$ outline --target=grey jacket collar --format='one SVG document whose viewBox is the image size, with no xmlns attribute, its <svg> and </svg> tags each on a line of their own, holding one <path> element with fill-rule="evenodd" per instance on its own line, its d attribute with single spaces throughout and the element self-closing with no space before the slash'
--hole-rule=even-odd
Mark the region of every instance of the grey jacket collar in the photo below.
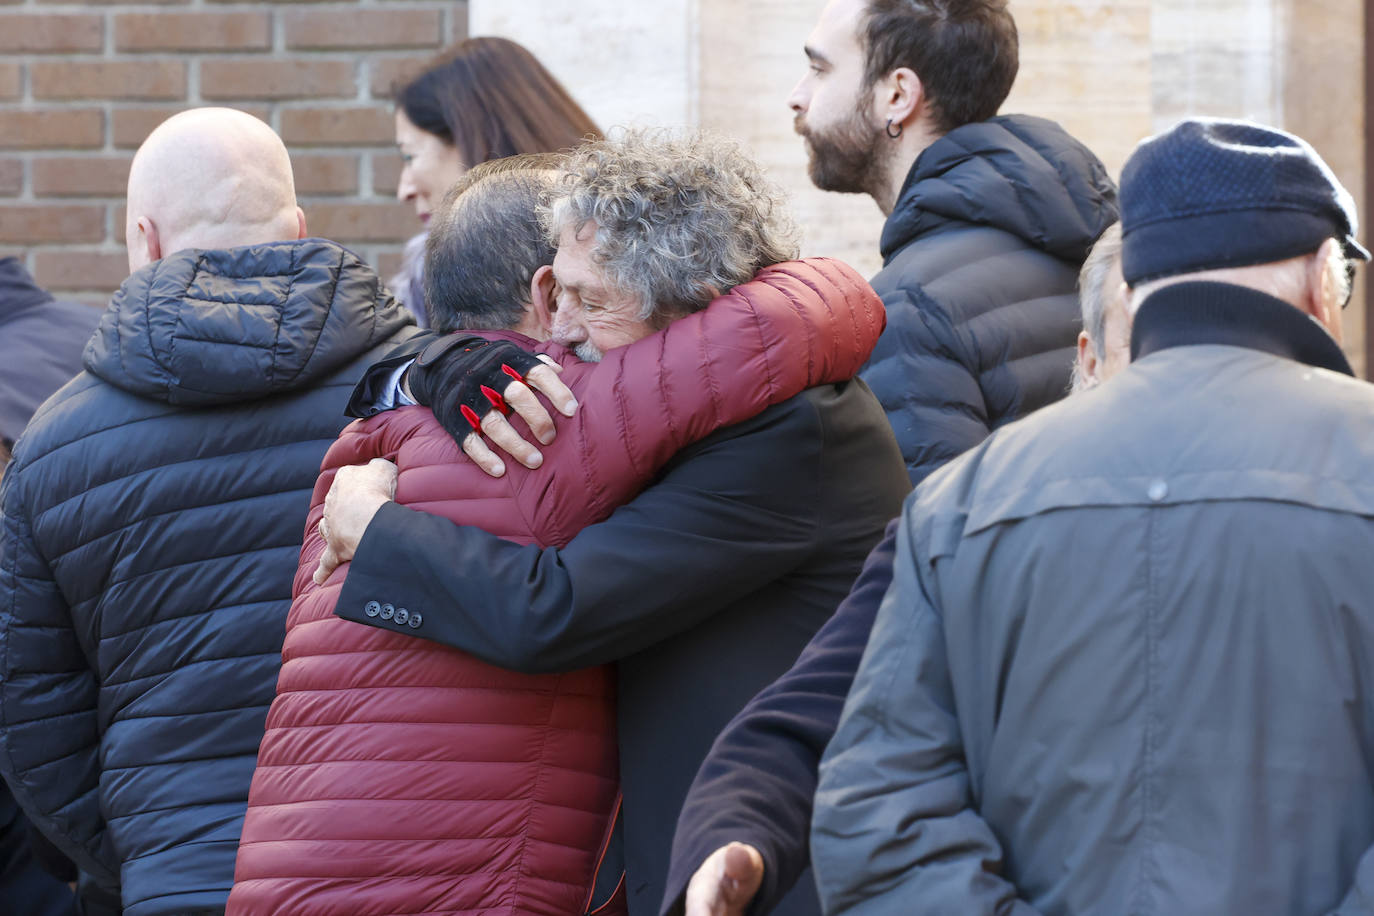
<svg viewBox="0 0 1374 916">
<path fill-rule="evenodd" d="M 1132 326 L 1131 361 L 1159 351 L 1179 346 L 1218 344 L 1249 348 L 1353 376 L 1353 370 L 1339 345 L 1315 320 L 1282 300 L 1245 287 L 1215 282 L 1187 282 L 1164 288 L 1150 295 L 1140 308 Z"/>
</svg>

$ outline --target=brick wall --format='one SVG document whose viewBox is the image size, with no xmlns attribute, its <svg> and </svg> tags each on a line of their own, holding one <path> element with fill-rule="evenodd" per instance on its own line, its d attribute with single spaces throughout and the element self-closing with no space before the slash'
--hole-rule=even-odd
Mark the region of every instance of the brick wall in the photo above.
<svg viewBox="0 0 1374 916">
<path fill-rule="evenodd" d="M 419 228 L 410 207 L 394 200 L 399 163 L 394 149 L 389 86 L 467 32 L 467 0 L 357 0 L 353 2 L 174 0 L 61 2 L 57 0 L 0 0 L 0 255 L 20 255 L 41 284 L 65 296 L 102 305 L 127 274 L 123 201 L 130 158 L 147 133 L 165 118 L 184 108 L 211 104 L 241 108 L 266 120 L 281 134 L 291 152 L 299 196 L 311 233 L 348 244 L 389 276 L 397 267 L 401 243 Z"/>
</svg>

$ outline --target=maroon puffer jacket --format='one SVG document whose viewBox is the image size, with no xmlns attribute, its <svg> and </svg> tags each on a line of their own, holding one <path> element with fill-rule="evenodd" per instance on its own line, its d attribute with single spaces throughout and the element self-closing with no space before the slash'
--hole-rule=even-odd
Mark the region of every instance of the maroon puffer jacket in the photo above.
<svg viewBox="0 0 1374 916">
<path fill-rule="evenodd" d="M 332 613 L 346 566 L 319 588 L 310 579 L 324 545 L 316 533 L 323 500 L 337 468 L 383 456 L 399 465 L 396 501 L 519 541 L 560 546 L 628 500 L 682 447 L 815 385 L 851 378 L 867 358 L 885 324 L 883 305 L 864 280 L 840 261 L 813 259 L 771 267 L 699 312 L 640 342 L 608 352 L 600 364 L 582 363 L 556 344 L 535 346 L 564 365 L 563 377 L 582 405 L 576 417 L 561 423 L 538 471 L 513 464 L 502 479 L 489 478 L 467 460 L 426 408 L 404 408 L 351 424 L 328 452 L 315 491 L 283 649 L 283 664 L 254 775 L 228 912 L 232 914 L 530 914 L 572 916 L 584 912 L 618 787 L 613 671 L 607 666 L 561 675 L 529 676 L 505 671 L 446 647 L 341 620 Z M 508 331 L 483 335 L 534 344 Z"/>
</svg>

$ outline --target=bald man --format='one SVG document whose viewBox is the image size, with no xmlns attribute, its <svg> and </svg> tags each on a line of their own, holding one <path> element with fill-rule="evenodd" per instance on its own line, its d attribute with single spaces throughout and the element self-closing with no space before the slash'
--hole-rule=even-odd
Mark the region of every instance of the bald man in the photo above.
<svg viewBox="0 0 1374 916">
<path fill-rule="evenodd" d="M 126 231 L 131 274 L 112 301 L 84 355 L 85 370 L 40 409 L 19 441 L 0 487 L 0 771 L 34 824 L 80 866 L 88 891 L 114 895 L 128 916 L 221 913 L 232 883 L 235 854 L 266 711 L 273 697 L 285 620 L 311 493 L 323 455 L 345 423 L 343 408 L 362 369 L 414 334 L 409 317 L 356 256 L 329 241 L 308 238 L 285 147 L 266 124 L 239 111 L 204 109 L 180 113 L 157 128 L 138 151 L 131 170 Z"/>
</svg>

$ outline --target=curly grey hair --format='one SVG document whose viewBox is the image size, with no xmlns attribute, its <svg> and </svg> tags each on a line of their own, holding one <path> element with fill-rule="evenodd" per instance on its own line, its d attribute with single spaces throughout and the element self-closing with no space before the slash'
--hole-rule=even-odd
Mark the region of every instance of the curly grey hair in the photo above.
<svg viewBox="0 0 1374 916">
<path fill-rule="evenodd" d="M 563 227 L 579 230 L 589 221 L 597 226 L 593 258 L 613 285 L 637 296 L 642 320 L 658 321 L 703 309 L 714 297 L 751 278 L 760 268 L 797 257 L 796 233 L 781 190 L 766 179 L 760 167 L 734 141 L 708 133 L 655 131 L 625 131 L 611 138 L 586 144 L 571 153 L 541 215 L 555 245 Z"/>
</svg>

